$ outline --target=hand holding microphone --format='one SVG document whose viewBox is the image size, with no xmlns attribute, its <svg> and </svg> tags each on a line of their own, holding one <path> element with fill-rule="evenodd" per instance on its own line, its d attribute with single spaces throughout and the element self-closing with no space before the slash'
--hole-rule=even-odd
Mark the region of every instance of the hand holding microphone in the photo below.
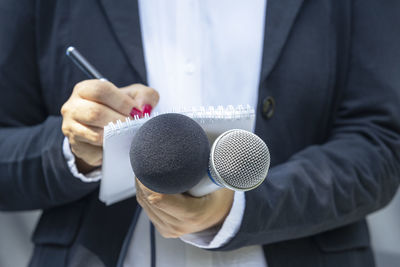
<svg viewBox="0 0 400 267">
<path fill-rule="evenodd" d="M 258 137 L 246 131 L 229 131 L 221 135 L 214 143 L 211 156 L 207 137 L 202 128 L 190 118 L 177 114 L 166 114 L 155 117 L 144 124 L 136 134 L 132 143 L 130 156 L 133 169 L 136 175 L 137 199 L 160 234 L 167 238 L 175 238 L 190 233 L 198 232 L 221 224 L 229 213 L 233 202 L 234 191 L 215 185 L 207 175 L 207 170 L 213 169 L 214 177 L 216 172 L 220 175 L 215 180 L 222 185 L 232 189 L 247 190 L 258 186 L 264 179 L 269 166 L 269 153 L 264 142 L 260 141 Z M 192 197 L 181 192 L 187 192 L 193 196 L 205 196 L 201 197 Z M 223 189 L 212 192 L 219 188 Z M 258 166 L 263 166 L 259 170 Z"/>
</svg>

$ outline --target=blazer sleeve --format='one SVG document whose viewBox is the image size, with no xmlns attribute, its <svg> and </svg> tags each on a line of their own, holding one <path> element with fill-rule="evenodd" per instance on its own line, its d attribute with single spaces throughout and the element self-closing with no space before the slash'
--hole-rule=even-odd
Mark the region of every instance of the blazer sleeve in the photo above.
<svg viewBox="0 0 400 267">
<path fill-rule="evenodd" d="M 396 1 L 383 1 L 367 0 L 353 3 L 351 54 L 346 87 L 342 90 L 338 107 L 334 115 L 334 126 L 326 143 L 308 147 L 294 155 L 286 162 L 271 169 L 265 184 L 252 191 L 246 192 L 246 207 L 240 230 L 234 238 L 219 250 L 229 250 L 255 244 L 266 244 L 313 235 L 357 221 L 388 203 L 396 193 L 399 183 L 400 169 L 400 29 L 394 25 L 400 25 L 398 13 L 400 6 Z"/>
<path fill-rule="evenodd" d="M 58 115 L 54 116 L 49 115 L 43 102 L 37 63 L 35 41 L 35 24 L 34 9 L 35 1 L 17 1 L 8 0 L 0 2 L 0 74 L 0 210 L 16 210 L 46 208 L 73 201 L 82 197 L 98 187 L 98 183 L 84 183 L 74 177 L 70 172 L 62 152 L 63 135 L 61 129 L 62 118 Z"/>
</svg>

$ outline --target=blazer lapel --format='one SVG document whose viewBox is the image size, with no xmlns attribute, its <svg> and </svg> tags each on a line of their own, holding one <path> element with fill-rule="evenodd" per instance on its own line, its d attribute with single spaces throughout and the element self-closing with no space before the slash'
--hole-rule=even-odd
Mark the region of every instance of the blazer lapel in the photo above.
<svg viewBox="0 0 400 267">
<path fill-rule="evenodd" d="M 269 0 L 267 3 L 266 18 L 266 22 L 264 36 L 264 41 L 262 65 L 260 80 L 262 82 L 266 79 L 272 70 L 276 63 L 284 46 L 297 15 L 304 0 Z"/>
<path fill-rule="evenodd" d="M 99 0 L 104 10 L 104 12 L 109 22 L 120 45 L 133 69 L 138 73 L 143 82 L 147 81 L 142 41 L 139 15 L 138 2 L 135 0 Z"/>
</svg>

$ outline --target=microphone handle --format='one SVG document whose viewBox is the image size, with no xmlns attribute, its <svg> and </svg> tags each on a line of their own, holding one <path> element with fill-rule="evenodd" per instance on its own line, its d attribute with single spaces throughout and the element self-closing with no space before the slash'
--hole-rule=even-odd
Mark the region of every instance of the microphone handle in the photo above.
<svg viewBox="0 0 400 267">
<path fill-rule="evenodd" d="M 213 192 L 219 189 L 224 188 L 215 184 L 207 175 L 201 179 L 199 183 L 189 190 L 188 193 L 192 196 L 197 197 L 201 197 L 208 194 Z"/>
</svg>

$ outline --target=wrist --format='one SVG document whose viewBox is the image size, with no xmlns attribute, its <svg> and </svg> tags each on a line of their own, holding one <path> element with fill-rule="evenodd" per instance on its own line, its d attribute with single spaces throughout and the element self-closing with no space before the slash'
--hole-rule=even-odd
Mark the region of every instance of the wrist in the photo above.
<svg viewBox="0 0 400 267">
<path fill-rule="evenodd" d="M 86 174 L 91 172 L 97 168 L 98 168 L 98 166 L 94 166 L 87 163 L 82 159 L 75 156 L 75 162 L 77 169 L 79 173 Z"/>
<path fill-rule="evenodd" d="M 234 192 L 234 198 L 233 203 L 228 215 L 224 219 L 223 223 L 217 228 L 212 227 L 200 232 L 189 234 L 184 235 L 180 237 L 183 241 L 189 244 L 193 245 L 197 247 L 209 249 L 220 248 L 231 240 L 236 234 L 238 232 L 241 225 L 244 214 L 245 206 L 245 196 L 244 192 Z"/>
<path fill-rule="evenodd" d="M 213 224 L 207 229 L 210 229 L 217 230 L 221 228 L 226 218 L 229 214 L 232 207 L 233 202 L 234 198 L 234 191 L 227 189 L 220 189 L 213 193 L 215 199 L 212 200 L 214 212 L 210 213 L 211 217 L 206 220 L 211 221 L 215 220 Z M 215 203 L 219 203 L 216 206 Z"/>
</svg>

